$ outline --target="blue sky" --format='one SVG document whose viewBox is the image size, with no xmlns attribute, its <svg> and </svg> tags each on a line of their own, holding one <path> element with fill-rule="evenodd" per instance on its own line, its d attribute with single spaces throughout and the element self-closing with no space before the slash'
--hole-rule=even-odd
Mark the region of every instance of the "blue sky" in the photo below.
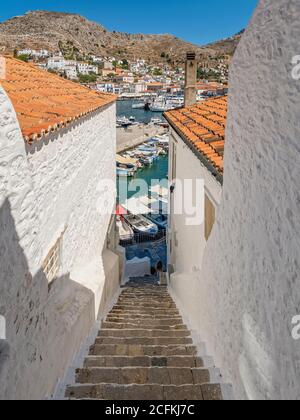
<svg viewBox="0 0 300 420">
<path fill-rule="evenodd" d="M 90 19 L 100 23 L 109 29 L 133 33 L 170 33 L 197 44 L 203 44 L 230 36 L 236 33 L 246 26 L 259 0 L 153 0 L 147 2 L 139 0 L 115 0 L 111 1 L 105 0 L 37 0 L 23 1 L 12 0 L 1 3 L 0 22 L 13 16 L 20 15 L 30 10 L 46 10 L 79 13 Z"/>
</svg>

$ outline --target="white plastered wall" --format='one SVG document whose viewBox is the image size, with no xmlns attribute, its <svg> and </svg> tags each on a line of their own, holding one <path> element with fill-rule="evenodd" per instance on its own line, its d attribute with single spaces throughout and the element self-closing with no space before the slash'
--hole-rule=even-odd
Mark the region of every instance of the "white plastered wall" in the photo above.
<svg viewBox="0 0 300 420">
<path fill-rule="evenodd" d="M 300 313 L 300 279 L 299 275 L 300 259 L 300 198 L 299 187 L 300 171 L 299 126 L 300 82 L 292 77 L 292 58 L 299 54 L 300 20 L 300 4 L 298 0 L 261 0 L 250 25 L 237 50 L 231 68 L 228 122 L 226 136 L 225 167 L 223 195 L 216 223 L 204 255 L 202 269 L 196 276 L 173 276 L 171 283 L 173 292 L 193 327 L 199 331 L 216 363 L 220 367 L 225 381 L 233 384 L 236 398 L 247 399 L 300 399 L 300 342 L 292 339 L 292 317 Z"/>
<path fill-rule="evenodd" d="M 115 185 L 115 104 L 110 105 L 32 146 L 26 147 L 12 106 L 5 92 L 1 88 L 0 96 L 0 314 L 6 318 L 6 357 L 0 368 L 0 399 L 41 399 L 51 395 L 58 380 L 64 376 L 67 367 L 94 325 L 100 306 L 103 311 L 119 288 L 119 262 L 117 257 L 105 248 L 105 240 L 115 201 L 115 190 L 98 181 L 108 178 Z M 51 247 L 63 232 L 62 261 L 60 270 L 50 289 L 42 269 L 44 259 Z"/>
</svg>

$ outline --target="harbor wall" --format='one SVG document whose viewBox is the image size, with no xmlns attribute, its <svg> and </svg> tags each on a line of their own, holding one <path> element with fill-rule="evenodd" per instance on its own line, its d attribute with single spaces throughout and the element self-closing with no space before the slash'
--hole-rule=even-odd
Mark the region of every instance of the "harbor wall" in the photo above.
<svg viewBox="0 0 300 420">
<path fill-rule="evenodd" d="M 165 128 L 153 125 L 140 124 L 136 125 L 126 128 L 117 128 L 117 153 L 119 153 L 133 148 L 145 142 L 148 138 L 156 136 L 165 134 L 166 130 Z"/>
<path fill-rule="evenodd" d="M 298 0 L 261 0 L 253 18 L 239 45 L 231 66 L 230 79 L 229 108 L 226 137 L 224 183 L 222 198 L 214 228 L 205 251 L 201 270 L 193 275 L 175 274 L 171 280 L 171 290 L 189 322 L 207 344 L 208 353 L 213 355 L 217 366 L 221 368 L 224 381 L 233 384 L 236 398 L 253 400 L 300 399 L 300 342 L 292 337 L 292 320 L 300 311 L 299 269 L 300 265 L 300 217 L 299 172 L 300 164 L 299 141 L 299 119 L 300 83 L 296 66 L 299 53 L 300 19 L 300 4 Z"/>
</svg>

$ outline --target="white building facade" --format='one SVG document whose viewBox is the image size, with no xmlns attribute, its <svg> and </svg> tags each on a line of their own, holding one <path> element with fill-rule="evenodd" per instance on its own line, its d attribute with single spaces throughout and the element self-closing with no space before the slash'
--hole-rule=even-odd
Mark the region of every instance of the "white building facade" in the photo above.
<svg viewBox="0 0 300 420">
<path fill-rule="evenodd" d="M 235 397 L 239 399 L 262 400 L 300 400 L 300 342 L 296 333 L 300 309 L 299 275 L 300 253 L 299 170 L 300 166 L 299 149 L 299 81 L 294 72 L 292 62 L 298 51 L 300 5 L 298 1 L 273 0 L 261 0 L 250 25 L 243 36 L 235 55 L 231 68 L 222 195 L 217 190 L 215 197 L 220 199 L 212 232 L 203 250 L 198 246 L 199 231 L 190 232 L 185 238 L 184 228 L 176 222 L 178 251 L 170 252 L 175 273 L 170 272 L 170 288 L 190 327 L 198 333 L 207 345 L 208 354 L 213 355 L 215 363 L 221 370 L 225 382 L 233 384 Z M 189 176 L 190 170 L 196 174 L 197 170 L 190 153 L 184 155 L 182 140 L 177 139 L 180 159 L 178 163 L 184 176 Z M 184 133 L 190 127 L 182 120 Z"/>
<path fill-rule="evenodd" d="M 88 110 L 62 124 L 55 124 L 48 130 L 33 134 L 37 130 L 23 113 L 22 100 L 15 97 L 10 98 L 9 81 L 13 79 L 15 71 L 23 76 L 27 70 L 26 64 L 7 59 L 7 79 L 1 82 L 0 142 L 1 146 L 0 163 L 1 170 L 0 197 L 0 311 L 6 325 L 5 339 L 0 336 L 0 347 L 5 350 L 0 360 L 0 399 L 43 399 L 52 395 L 56 385 L 91 330 L 97 318 L 102 316 L 114 295 L 119 289 L 119 258 L 113 251 L 114 235 L 108 236 L 115 205 L 115 150 L 116 137 L 115 122 L 116 115 L 115 98 L 101 95 L 38 70 L 29 71 L 24 86 L 30 82 L 33 87 L 26 92 L 34 96 L 34 89 L 40 85 L 44 88 L 39 90 L 40 100 L 45 113 L 39 117 L 46 119 L 57 98 L 51 89 L 56 85 L 57 91 L 64 92 L 67 106 L 79 95 L 78 110 L 86 102 Z"/>
</svg>

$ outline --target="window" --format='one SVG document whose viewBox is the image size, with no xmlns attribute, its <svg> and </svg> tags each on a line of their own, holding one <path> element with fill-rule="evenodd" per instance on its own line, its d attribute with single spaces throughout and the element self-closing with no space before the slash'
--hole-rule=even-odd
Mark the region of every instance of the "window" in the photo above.
<svg viewBox="0 0 300 420">
<path fill-rule="evenodd" d="M 61 248 L 62 238 L 61 236 L 48 254 L 45 260 L 43 265 L 43 269 L 48 281 L 48 283 L 51 283 L 55 278 L 58 273 L 61 263 Z"/>
<path fill-rule="evenodd" d="M 215 221 L 215 208 L 213 204 L 207 195 L 205 193 L 205 237 L 208 242 L 208 240 L 211 234 Z"/>
</svg>

